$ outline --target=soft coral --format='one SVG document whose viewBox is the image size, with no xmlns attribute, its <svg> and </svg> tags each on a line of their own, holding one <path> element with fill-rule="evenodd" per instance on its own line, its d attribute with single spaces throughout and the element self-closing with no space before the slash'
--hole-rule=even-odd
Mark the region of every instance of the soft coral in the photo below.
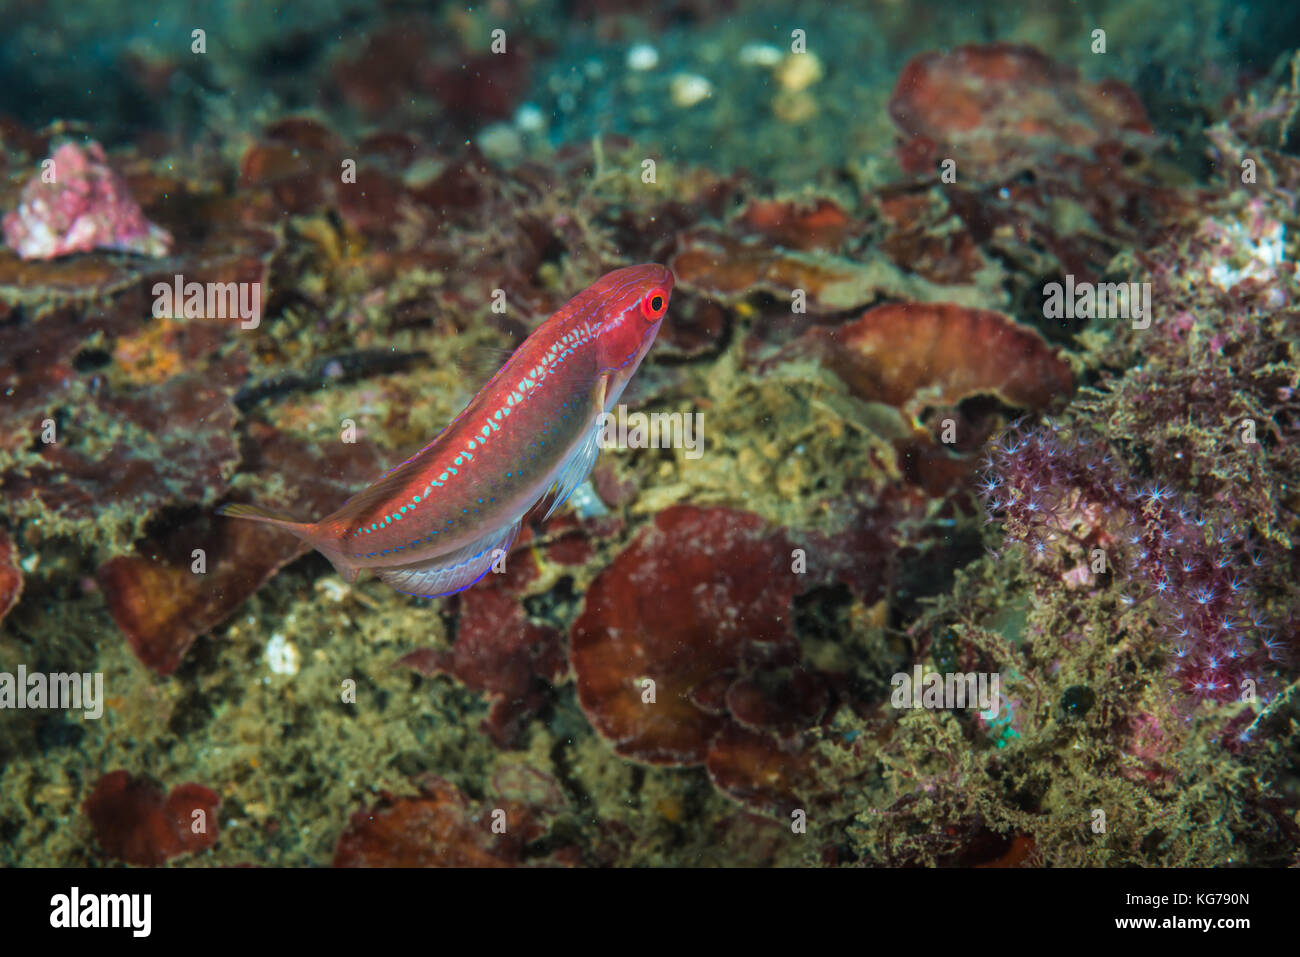
<svg viewBox="0 0 1300 957">
<path fill-rule="evenodd" d="M 1140 485 L 1103 441 L 1046 427 L 1014 427 L 989 449 L 981 490 L 991 519 L 1002 519 L 1007 539 L 1027 546 L 1035 566 L 1068 586 L 1095 586 L 1098 572 L 1114 572 L 1124 603 L 1148 607 L 1167 654 L 1169 669 L 1179 689 L 1191 699 L 1222 702 L 1242 698 L 1250 689 L 1259 694 L 1283 648 L 1264 614 L 1255 592 L 1258 557 L 1245 533 L 1232 524 L 1230 509 L 1220 507 L 1215 514 L 1190 507 L 1170 486 L 1157 481 Z"/>
</svg>

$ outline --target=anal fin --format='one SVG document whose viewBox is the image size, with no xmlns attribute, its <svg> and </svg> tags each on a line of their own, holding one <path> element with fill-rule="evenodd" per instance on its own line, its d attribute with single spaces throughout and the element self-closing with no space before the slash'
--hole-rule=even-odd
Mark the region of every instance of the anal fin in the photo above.
<svg viewBox="0 0 1300 957">
<path fill-rule="evenodd" d="M 462 590 L 479 581 L 488 571 L 496 560 L 508 550 L 520 528 L 521 521 L 517 520 L 508 526 L 494 530 L 481 538 L 458 550 L 426 561 L 374 570 L 381 579 L 399 591 L 419 597 L 442 597 Z"/>
</svg>

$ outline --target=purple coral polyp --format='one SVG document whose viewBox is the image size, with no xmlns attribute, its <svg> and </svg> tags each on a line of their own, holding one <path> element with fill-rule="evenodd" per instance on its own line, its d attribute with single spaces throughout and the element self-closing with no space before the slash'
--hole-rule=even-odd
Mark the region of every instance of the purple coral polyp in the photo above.
<svg viewBox="0 0 1300 957">
<path fill-rule="evenodd" d="M 98 250 L 128 253 L 156 258 L 168 255 L 174 241 L 168 232 L 147 219 L 122 178 L 109 167 L 101 145 L 89 140 L 83 149 L 72 142 L 61 144 L 41 166 L 41 171 L 24 186 L 18 207 L 4 216 L 3 229 L 6 244 L 24 260 L 45 260 Z"/>
</svg>

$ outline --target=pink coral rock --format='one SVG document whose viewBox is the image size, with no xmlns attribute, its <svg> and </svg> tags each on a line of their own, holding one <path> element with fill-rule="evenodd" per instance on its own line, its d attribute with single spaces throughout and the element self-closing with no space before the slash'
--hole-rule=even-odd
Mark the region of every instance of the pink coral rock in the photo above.
<svg viewBox="0 0 1300 957">
<path fill-rule="evenodd" d="M 84 149 L 73 143 L 63 143 L 43 165 L 41 172 L 24 186 L 19 205 L 2 219 L 5 243 L 23 259 L 49 259 L 97 249 L 132 253 L 152 257 L 166 256 L 173 244 L 170 233 L 147 220 L 122 178 L 109 167 L 102 146 L 89 140 Z"/>
</svg>

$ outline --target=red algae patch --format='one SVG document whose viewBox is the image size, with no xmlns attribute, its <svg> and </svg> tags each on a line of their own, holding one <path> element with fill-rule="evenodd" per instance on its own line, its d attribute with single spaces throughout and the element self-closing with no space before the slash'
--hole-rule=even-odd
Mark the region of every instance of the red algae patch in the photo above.
<svg viewBox="0 0 1300 957">
<path fill-rule="evenodd" d="M 821 677 L 798 668 L 799 646 L 791 630 L 792 600 L 803 584 L 791 568 L 791 549 L 783 536 L 754 514 L 730 509 L 677 506 L 665 510 L 589 586 L 583 611 L 572 629 L 570 652 L 580 704 L 595 728 L 623 756 L 651 764 L 680 765 L 717 764 L 720 787 L 742 800 L 752 797 L 765 805 L 784 802 L 792 787 L 772 782 L 799 776 L 800 732 L 816 724 L 827 709 L 830 695 Z M 763 761 L 750 760 L 750 753 L 762 753 Z"/>
<path fill-rule="evenodd" d="M 836 203 L 829 198 L 817 198 L 803 202 L 776 199 L 752 201 L 737 219 L 737 225 L 772 242 L 792 249 L 837 251 L 855 228 L 854 220 Z"/>
<path fill-rule="evenodd" d="M 868 601 L 879 596 L 895 544 L 890 533 L 907 509 L 890 507 L 854 511 L 844 531 L 799 534 L 771 526 L 753 513 L 719 507 L 674 506 L 662 511 L 592 583 L 570 637 L 570 655 L 580 704 L 595 729 L 624 757 L 651 765 L 704 766 L 717 789 L 750 809 L 777 814 L 826 798 L 824 776 L 809 746 L 817 729 L 843 700 L 842 683 L 835 675 L 804 668 L 792 625 L 796 595 L 840 581 Z M 795 555 L 818 555 L 816 566 L 797 572 Z"/>
<path fill-rule="evenodd" d="M 177 856 L 206 850 L 216 842 L 218 833 L 216 813 L 220 804 L 218 794 L 194 782 L 179 785 L 168 794 L 148 779 L 132 777 L 126 770 L 118 770 L 102 776 L 84 804 L 84 812 L 89 817 L 99 846 L 107 857 L 140 866 L 158 866 Z"/>
<path fill-rule="evenodd" d="M 1022 326 L 1001 313 L 949 304 L 895 303 L 868 309 L 858 320 L 836 327 L 818 327 L 809 331 L 795 350 L 809 350 L 834 371 L 859 398 L 890 404 L 916 415 L 925 404 L 951 406 L 970 396 L 988 394 L 1017 407 L 1039 409 L 1072 389 L 1073 378 L 1070 366 L 1035 330 Z"/>
<path fill-rule="evenodd" d="M 421 782 L 420 795 L 400 797 L 385 793 L 374 807 L 356 812 L 338 841 L 333 862 L 335 867 L 505 867 L 523 864 L 525 843 L 540 837 L 543 831 L 527 808 L 509 800 L 475 808 L 455 784 L 431 775 Z"/>
<path fill-rule="evenodd" d="M 990 262 L 979 247 L 970 229 L 957 227 L 953 222 L 954 215 L 945 198 L 932 191 L 917 193 L 895 189 L 882 192 L 876 200 L 886 232 L 880 243 L 881 248 L 895 264 L 942 285 L 973 283 L 981 270 L 989 268 Z"/>
<path fill-rule="evenodd" d="M 13 541 L 4 530 L 0 528 L 0 622 L 17 603 L 21 595 L 23 587 L 23 578 L 21 569 L 17 562 Z"/>
<path fill-rule="evenodd" d="M 706 758 L 707 772 L 714 786 L 733 799 L 749 807 L 774 811 L 780 817 L 788 817 L 789 812 L 801 804 L 805 804 L 810 785 L 819 793 L 823 787 L 817 783 L 817 770 L 810 755 L 801 748 L 783 748 L 772 737 L 735 726 L 730 726 L 723 729 L 715 739 Z"/>
<path fill-rule="evenodd" d="M 877 277 L 866 275 L 858 264 L 825 255 L 785 252 L 766 242 L 744 242 L 712 230 L 704 229 L 690 231 L 679 238 L 680 247 L 669 263 L 680 285 L 722 303 L 732 303 L 751 297 L 757 290 L 788 298 L 796 288 L 807 292 L 810 308 L 816 306 L 832 310 L 845 307 L 840 290 L 851 290 L 850 294 L 858 303 L 871 299 L 871 281 Z"/>
<path fill-rule="evenodd" d="M 1060 152 L 1087 153 L 1104 144 L 1152 133 L 1142 102 L 1128 87 L 1112 79 L 1095 85 L 1083 82 L 1074 69 L 1056 63 L 1032 47 L 1012 44 L 965 45 L 946 52 L 929 52 L 916 56 L 904 66 L 889 102 L 889 113 L 904 135 L 900 160 L 906 172 L 936 171 L 945 158 L 957 162 L 957 175 L 987 180 L 1004 179 L 1023 169 L 1038 167 Z"/>
<path fill-rule="evenodd" d="M 140 270 L 120 257 L 98 252 L 62 260 L 24 260 L 10 249 L 0 247 L 0 301 L 7 303 L 22 303 L 37 304 L 62 301 L 68 299 L 85 300 L 117 294 L 140 281 Z"/>
<path fill-rule="evenodd" d="M 307 551 L 301 543 L 273 534 L 271 529 L 245 530 L 241 527 L 228 532 L 221 528 L 206 537 L 191 539 L 189 543 L 211 556 L 202 575 L 194 573 L 192 563 L 138 554 L 114 557 L 102 566 L 97 575 L 111 614 L 139 661 L 162 676 L 173 674 L 197 637 L 226 620 L 236 608 L 281 567 Z"/>
</svg>

